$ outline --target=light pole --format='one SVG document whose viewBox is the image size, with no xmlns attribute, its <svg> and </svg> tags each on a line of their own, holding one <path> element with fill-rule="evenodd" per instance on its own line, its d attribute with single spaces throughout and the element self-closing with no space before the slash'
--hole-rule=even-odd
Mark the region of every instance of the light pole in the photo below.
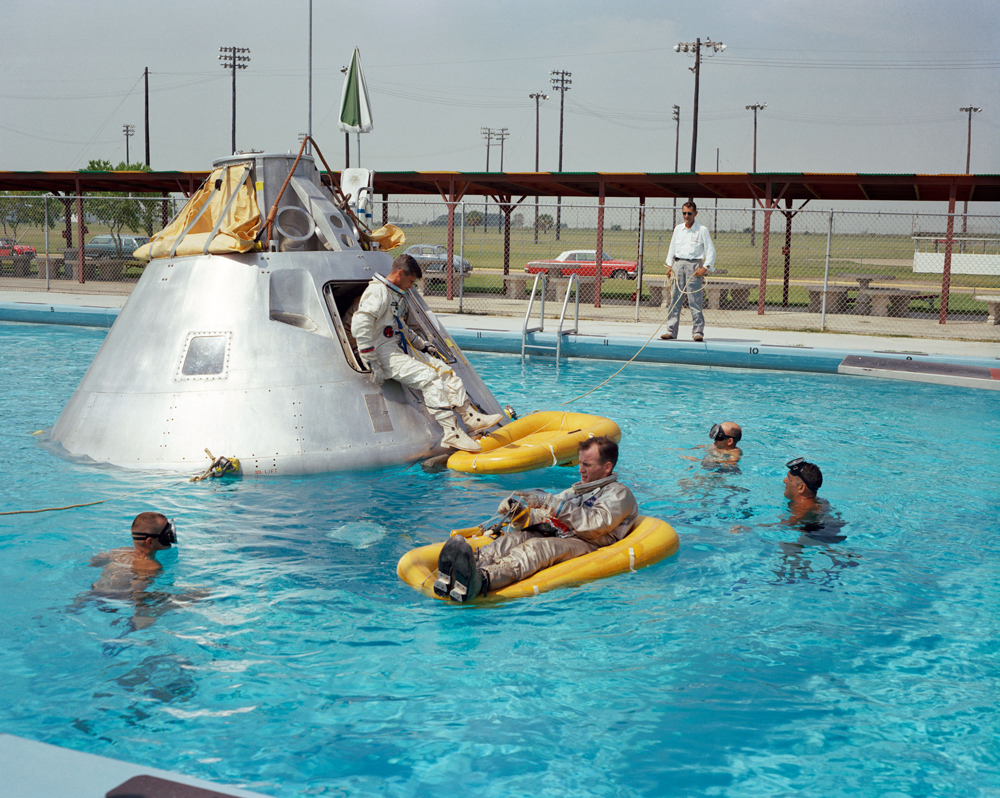
<svg viewBox="0 0 1000 798">
<path fill-rule="evenodd" d="M 246 69 L 250 60 L 250 55 L 242 55 L 250 52 L 250 48 L 226 47 L 220 47 L 219 64 L 225 69 L 231 69 L 232 73 L 232 153 L 236 153 L 236 70 L 241 69 Z"/>
<path fill-rule="evenodd" d="M 125 161 L 126 165 L 130 165 L 129 146 L 129 138 L 134 135 L 135 127 L 134 125 L 126 124 L 123 127 L 123 133 L 126 139 L 126 157 Z"/>
<path fill-rule="evenodd" d="M 539 143 L 540 121 L 539 111 L 540 105 L 540 100 L 548 100 L 548 95 L 541 92 L 538 92 L 529 94 L 529 98 L 534 99 L 536 103 L 536 141 L 535 164 L 535 172 L 539 172 Z M 534 244 L 538 244 L 538 226 L 539 204 L 538 197 L 536 193 L 535 202 L 534 239 Z"/>
<path fill-rule="evenodd" d="M 550 72 L 550 81 L 554 90 L 561 92 L 560 107 L 559 148 L 558 170 L 561 174 L 563 168 L 563 144 L 565 91 L 569 91 L 571 82 L 570 78 L 572 73 L 564 70 Z M 561 217 L 561 196 L 558 196 L 557 201 L 556 241 L 560 239 Z"/>
<path fill-rule="evenodd" d="M 754 133 L 753 156 L 753 173 L 757 173 L 757 164 L 756 160 L 757 150 L 757 113 L 767 107 L 767 103 L 756 103 L 751 105 L 746 106 L 746 110 L 752 110 L 754 115 Z M 756 206 L 755 203 L 752 207 L 751 242 L 751 246 L 755 246 L 755 216 Z"/>
<path fill-rule="evenodd" d="M 675 52 L 695 52 L 695 66 L 690 70 L 694 72 L 695 78 L 694 98 L 693 107 L 692 138 L 691 173 L 696 172 L 696 160 L 698 121 L 699 98 L 699 85 L 702 48 L 712 50 L 714 54 L 725 50 L 727 46 L 720 42 L 714 42 L 709 39 L 703 42 L 699 38 L 693 43 L 678 43 L 674 48 Z"/>
<path fill-rule="evenodd" d="M 968 127 L 967 150 L 966 174 L 970 174 L 971 154 L 971 126 L 972 114 L 981 112 L 982 108 L 978 107 L 969 106 L 960 108 L 960 112 L 968 113 Z M 962 232 L 964 235 L 967 231 L 967 221 L 968 199 L 964 200 Z"/>
<path fill-rule="evenodd" d="M 676 104 L 672 106 L 672 119 L 676 122 L 675 145 L 675 165 L 674 170 L 677 174 L 679 166 L 679 134 L 680 112 L 680 106 Z M 673 203 L 673 227 L 676 227 L 677 222 L 676 217 L 677 208 L 676 203 L 676 196 Z"/>
</svg>

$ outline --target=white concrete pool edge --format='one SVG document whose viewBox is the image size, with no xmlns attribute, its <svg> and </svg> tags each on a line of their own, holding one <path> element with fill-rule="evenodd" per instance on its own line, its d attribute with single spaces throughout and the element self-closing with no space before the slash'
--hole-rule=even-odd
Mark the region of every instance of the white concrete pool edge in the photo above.
<svg viewBox="0 0 1000 798">
<path fill-rule="evenodd" d="M 3 773 L 5 794 L 22 798 L 104 798 L 108 792 L 134 777 L 145 775 L 204 790 L 209 794 L 242 798 L 268 798 L 268 796 L 239 788 L 188 777 L 180 774 L 34 741 L 0 732 L 0 773 Z"/>
</svg>

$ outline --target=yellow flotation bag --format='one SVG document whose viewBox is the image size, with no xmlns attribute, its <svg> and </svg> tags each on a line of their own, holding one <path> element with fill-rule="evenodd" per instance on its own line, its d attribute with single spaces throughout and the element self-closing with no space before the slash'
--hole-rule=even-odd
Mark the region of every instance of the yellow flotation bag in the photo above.
<svg viewBox="0 0 1000 798">
<path fill-rule="evenodd" d="M 503 474 L 521 472 L 574 462 L 577 458 L 579 444 L 585 439 L 604 435 L 618 442 L 621 438 L 621 430 L 615 422 L 605 417 L 571 412 L 546 411 L 534 413 L 513 421 L 497 431 L 478 440 L 483 450 L 478 453 L 456 452 L 447 459 L 447 467 L 465 473 L 488 474 Z"/>
<path fill-rule="evenodd" d="M 639 515 L 635 524 L 626 538 L 588 554 L 559 563 L 541 571 L 522 581 L 490 593 L 488 598 L 519 598 L 531 596 L 557 588 L 594 580 L 638 569 L 655 563 L 676 553 L 680 545 L 675 530 L 663 520 Z M 430 597 L 439 598 L 432 589 L 437 576 L 437 561 L 444 542 L 416 548 L 404 554 L 397 564 L 397 574 L 401 580 Z M 476 550 L 493 541 L 491 536 L 479 534 L 482 530 L 478 527 L 452 531 L 451 535 L 464 535 Z"/>
</svg>

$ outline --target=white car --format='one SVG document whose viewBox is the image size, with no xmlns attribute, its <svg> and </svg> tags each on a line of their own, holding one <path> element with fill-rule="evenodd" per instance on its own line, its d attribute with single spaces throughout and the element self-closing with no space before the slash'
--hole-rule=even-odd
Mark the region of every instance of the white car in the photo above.
<svg viewBox="0 0 1000 798">
<path fill-rule="evenodd" d="M 447 248 L 443 245 L 414 245 L 405 250 L 405 254 L 414 257 L 423 272 L 430 274 L 444 274 L 447 260 Z M 453 272 L 458 273 L 469 274 L 472 270 L 471 264 L 465 259 L 453 254 L 452 260 Z"/>
</svg>

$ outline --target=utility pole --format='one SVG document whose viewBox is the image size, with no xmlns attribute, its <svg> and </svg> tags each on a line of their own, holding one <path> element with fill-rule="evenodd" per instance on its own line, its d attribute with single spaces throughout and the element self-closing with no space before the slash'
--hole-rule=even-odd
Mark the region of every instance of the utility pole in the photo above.
<svg viewBox="0 0 1000 798">
<path fill-rule="evenodd" d="M 757 172 L 757 113 L 767 107 L 767 103 L 756 103 L 751 105 L 746 106 L 746 110 L 752 110 L 754 115 L 753 173 Z M 752 206 L 751 247 L 755 246 L 755 225 L 756 205 L 755 202 Z"/>
<path fill-rule="evenodd" d="M 968 113 L 968 127 L 967 150 L 966 174 L 970 174 L 971 156 L 971 128 L 972 114 L 981 112 L 983 108 L 977 107 L 969 106 L 960 108 L 960 112 Z M 967 221 L 968 199 L 964 201 L 962 232 L 964 235 L 967 231 Z"/>
<path fill-rule="evenodd" d="M 231 69 L 232 73 L 232 153 L 236 153 L 236 73 L 238 69 L 246 69 L 250 60 L 249 55 L 242 55 L 250 52 L 250 48 L 226 47 L 220 47 L 219 61 L 224 69 Z"/>
<path fill-rule="evenodd" d="M 145 85 L 145 166 L 150 167 L 150 140 L 149 117 L 149 92 L 148 67 L 144 69 Z"/>
<path fill-rule="evenodd" d="M 135 125 L 125 124 L 122 129 L 126 139 L 126 157 L 125 161 L 126 165 L 130 165 L 129 146 L 129 138 L 134 135 L 135 129 Z"/>
<path fill-rule="evenodd" d="M 487 143 L 486 160 L 486 172 L 489 173 L 489 162 L 490 148 L 492 144 L 492 139 L 496 132 L 491 128 L 481 128 L 481 135 L 485 138 Z M 483 223 L 484 233 L 487 233 L 487 222 L 488 196 L 484 194 L 484 204 Z"/>
<path fill-rule="evenodd" d="M 501 150 L 501 154 L 500 173 L 504 171 L 503 161 L 504 151 L 504 142 L 507 137 L 509 137 L 509 133 L 508 129 L 504 127 L 494 131 L 494 137 L 499 139 Z M 502 232 L 502 220 L 500 214 L 498 214 L 498 233 Z"/>
<path fill-rule="evenodd" d="M 727 47 L 720 42 L 714 42 L 709 39 L 703 42 L 698 37 L 694 43 L 679 43 L 672 48 L 677 52 L 695 52 L 695 66 L 691 70 L 695 76 L 694 100 L 693 105 L 692 139 L 691 172 L 696 172 L 696 163 L 699 99 L 699 89 L 701 58 L 702 47 L 713 51 L 713 54 L 724 51 Z"/>
<path fill-rule="evenodd" d="M 564 70 L 550 72 L 550 81 L 554 90 L 561 92 L 560 107 L 559 148 L 558 171 L 563 172 L 563 145 L 565 92 L 569 90 L 571 82 L 570 78 L 572 73 Z M 560 240 L 561 220 L 561 195 L 557 200 L 556 240 Z"/>
<path fill-rule="evenodd" d="M 680 106 L 676 104 L 672 106 L 673 120 L 676 124 L 675 145 L 675 163 L 674 170 L 677 174 L 679 166 L 679 134 L 680 112 Z M 677 209 L 675 196 L 673 204 L 673 227 L 676 227 L 677 223 L 676 217 Z"/>
<path fill-rule="evenodd" d="M 539 92 L 529 94 L 529 98 L 534 99 L 536 103 L 536 141 L 535 164 L 535 172 L 539 172 L 539 143 L 540 121 L 539 111 L 540 105 L 540 101 L 549 99 L 547 95 L 539 91 Z M 538 244 L 538 226 L 539 204 L 538 197 L 536 193 L 535 202 L 534 243 Z"/>
</svg>

